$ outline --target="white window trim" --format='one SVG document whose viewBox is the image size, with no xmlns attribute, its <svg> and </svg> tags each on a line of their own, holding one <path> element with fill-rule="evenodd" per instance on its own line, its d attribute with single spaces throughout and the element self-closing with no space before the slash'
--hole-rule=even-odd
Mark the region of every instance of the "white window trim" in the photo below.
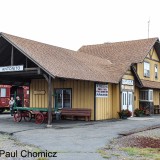
<svg viewBox="0 0 160 160">
<path fill-rule="evenodd" d="M 144 73 L 144 77 L 148 77 L 149 79 L 150 75 L 150 63 L 146 61 L 144 61 Z M 146 66 L 145 64 L 147 64 L 149 65 L 149 69 L 145 69 L 145 65 Z M 149 72 L 145 73 L 145 71 L 146 70 Z"/>
<path fill-rule="evenodd" d="M 154 68 L 155 76 L 156 81 L 158 78 L 158 64 L 155 64 Z M 157 68 L 157 79 L 156 76 L 156 66 Z"/>
<path fill-rule="evenodd" d="M 146 92 L 144 91 L 148 92 L 148 99 L 146 100 L 140 99 L 140 101 L 144 102 L 142 101 L 147 102 L 153 102 L 153 90 L 151 89 L 146 90 L 140 90 L 140 95 L 141 93 L 141 91 L 142 91 Z M 151 95 L 152 95 L 152 96 L 151 97 Z M 141 96 L 140 97 L 141 99 Z"/>
</svg>

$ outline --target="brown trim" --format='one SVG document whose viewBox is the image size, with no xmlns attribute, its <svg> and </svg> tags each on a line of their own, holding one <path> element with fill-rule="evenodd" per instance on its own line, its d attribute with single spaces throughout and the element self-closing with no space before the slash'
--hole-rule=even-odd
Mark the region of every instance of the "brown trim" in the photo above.
<svg viewBox="0 0 160 160">
<path fill-rule="evenodd" d="M 96 85 L 97 83 L 95 81 L 94 86 L 94 121 L 96 121 Z"/>
<path fill-rule="evenodd" d="M 147 57 L 146 58 L 146 59 L 151 60 L 156 62 L 160 62 L 159 60 L 154 59 Z"/>
</svg>

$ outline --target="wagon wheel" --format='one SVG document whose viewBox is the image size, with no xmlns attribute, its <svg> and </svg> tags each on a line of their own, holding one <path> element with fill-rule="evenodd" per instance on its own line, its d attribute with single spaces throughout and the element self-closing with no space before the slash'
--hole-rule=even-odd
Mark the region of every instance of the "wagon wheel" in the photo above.
<svg viewBox="0 0 160 160">
<path fill-rule="evenodd" d="M 31 121 L 32 117 L 32 115 L 30 111 L 28 111 L 24 113 L 24 120 L 27 122 Z"/>
<path fill-rule="evenodd" d="M 36 124 L 40 124 L 43 123 L 44 119 L 44 115 L 41 113 L 37 113 L 35 117 L 35 122 Z"/>
<path fill-rule="evenodd" d="M 20 122 L 22 118 L 21 112 L 19 111 L 18 111 L 14 113 L 14 121 L 16 122 Z"/>
</svg>

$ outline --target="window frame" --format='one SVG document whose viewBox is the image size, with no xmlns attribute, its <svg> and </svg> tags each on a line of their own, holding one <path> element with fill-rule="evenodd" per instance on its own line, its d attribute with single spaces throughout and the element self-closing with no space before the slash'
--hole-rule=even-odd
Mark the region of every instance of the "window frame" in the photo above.
<svg viewBox="0 0 160 160">
<path fill-rule="evenodd" d="M 154 67 L 154 72 L 155 78 L 157 81 L 158 77 L 158 64 L 155 64 Z M 156 71 L 156 66 L 157 68 L 157 72 Z M 157 74 L 157 78 L 156 76 L 156 72 Z"/>
<path fill-rule="evenodd" d="M 140 90 L 139 96 L 139 100 L 142 101 L 149 102 L 153 102 L 153 90 L 151 89 L 147 89 L 145 90 Z M 142 92 L 147 92 L 145 93 L 142 95 L 141 96 Z M 143 98 L 142 99 L 142 97 L 143 97 Z"/>
<path fill-rule="evenodd" d="M 144 63 L 144 68 L 143 73 L 144 71 L 144 77 L 150 78 L 150 67 L 150 62 L 144 61 L 143 65 Z M 149 66 L 149 70 L 145 69 L 145 64 L 148 64 Z M 149 71 L 149 73 L 148 71 L 149 75 L 147 75 L 145 71 L 147 71 L 145 70 Z"/>
<path fill-rule="evenodd" d="M 0 88 L 0 97 L 3 98 L 7 96 L 7 89 L 5 88 Z M 2 90 L 6 91 L 5 92 L 5 96 L 2 96 Z M 4 95 L 4 94 L 3 93 L 3 95 Z"/>
<path fill-rule="evenodd" d="M 70 90 L 71 95 L 70 96 L 71 100 L 70 98 L 70 108 L 72 108 L 72 88 L 56 88 L 54 89 L 54 93 L 55 95 L 57 90 Z M 62 103 L 62 108 L 58 108 L 60 109 L 65 108 L 67 107 L 64 107 L 64 96 L 63 98 L 64 94 L 62 93 L 63 94 L 62 97 L 63 100 L 62 101 L 63 105 Z M 55 103 L 55 97 L 54 100 L 54 108 L 56 104 Z M 64 91 L 62 91 L 62 92 L 63 92 Z"/>
</svg>

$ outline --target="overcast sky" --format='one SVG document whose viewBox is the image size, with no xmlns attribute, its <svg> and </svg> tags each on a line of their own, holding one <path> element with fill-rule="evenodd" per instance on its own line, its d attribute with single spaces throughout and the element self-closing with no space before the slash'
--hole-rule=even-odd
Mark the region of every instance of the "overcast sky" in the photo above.
<svg viewBox="0 0 160 160">
<path fill-rule="evenodd" d="M 0 32 L 3 32 L 27 38 L 57 46 L 75 50 L 78 50 L 82 45 L 102 43 L 107 42 L 111 42 L 128 40 L 148 38 L 148 21 L 150 17 L 150 37 L 160 37 L 160 0 L 0 0 Z"/>
</svg>

